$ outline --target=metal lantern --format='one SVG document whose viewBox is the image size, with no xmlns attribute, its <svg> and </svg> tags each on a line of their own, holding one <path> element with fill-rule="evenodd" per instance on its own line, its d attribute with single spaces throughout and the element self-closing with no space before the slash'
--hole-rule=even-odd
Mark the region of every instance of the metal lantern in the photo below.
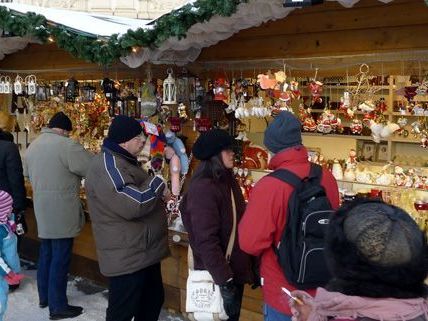
<svg viewBox="0 0 428 321">
<path fill-rule="evenodd" d="M 75 102 L 77 96 L 78 97 L 79 95 L 79 84 L 77 80 L 73 78 L 70 78 L 65 84 L 65 101 L 68 102 Z"/>
<path fill-rule="evenodd" d="M 168 77 L 164 80 L 163 85 L 163 104 L 177 104 L 176 95 L 176 87 L 175 80 L 172 76 L 172 69 L 168 69 L 167 72 L 168 73 Z"/>
</svg>

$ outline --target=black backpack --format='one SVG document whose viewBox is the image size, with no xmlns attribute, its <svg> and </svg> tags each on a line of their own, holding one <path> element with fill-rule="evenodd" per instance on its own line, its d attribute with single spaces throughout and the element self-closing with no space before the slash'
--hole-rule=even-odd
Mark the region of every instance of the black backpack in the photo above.
<svg viewBox="0 0 428 321">
<path fill-rule="evenodd" d="M 289 199 L 286 226 L 282 234 L 280 243 L 274 249 L 281 267 L 288 281 L 298 289 L 305 289 L 323 286 L 329 281 L 330 277 L 326 264 L 324 256 L 324 235 L 328 227 L 329 218 L 333 211 L 324 189 L 321 185 L 322 168 L 318 165 L 311 163 L 309 176 L 303 179 L 299 178 L 296 174 L 284 169 L 279 169 L 267 175 L 278 179 L 287 183 L 295 188 Z"/>
</svg>

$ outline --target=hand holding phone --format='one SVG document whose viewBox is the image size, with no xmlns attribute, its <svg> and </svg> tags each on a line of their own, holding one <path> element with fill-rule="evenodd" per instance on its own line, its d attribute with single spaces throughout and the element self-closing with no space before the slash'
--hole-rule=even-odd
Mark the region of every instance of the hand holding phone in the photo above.
<svg viewBox="0 0 428 321">
<path fill-rule="evenodd" d="M 293 296 L 289 290 L 283 287 L 280 289 L 285 293 L 292 299 L 297 303 L 300 305 L 304 305 L 304 302 L 295 296 Z"/>
</svg>

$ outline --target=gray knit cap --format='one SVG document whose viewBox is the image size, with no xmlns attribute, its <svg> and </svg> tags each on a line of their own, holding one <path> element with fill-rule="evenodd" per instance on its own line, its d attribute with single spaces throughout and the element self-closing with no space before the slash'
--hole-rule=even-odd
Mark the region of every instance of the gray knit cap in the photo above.
<svg viewBox="0 0 428 321">
<path fill-rule="evenodd" d="M 268 149 L 270 151 L 275 154 L 281 151 L 291 147 L 302 145 L 301 128 L 301 124 L 298 118 L 288 111 L 281 111 L 275 118 L 265 131 L 264 136 L 264 144 Z"/>
<path fill-rule="evenodd" d="M 421 249 L 425 246 L 423 236 L 418 226 L 409 215 L 399 208 L 382 203 L 365 203 L 351 209 L 344 221 L 343 226 L 345 237 L 356 246 L 361 255 L 365 257 L 368 261 L 377 265 L 387 267 L 402 265 L 410 262 L 421 253 Z"/>
</svg>

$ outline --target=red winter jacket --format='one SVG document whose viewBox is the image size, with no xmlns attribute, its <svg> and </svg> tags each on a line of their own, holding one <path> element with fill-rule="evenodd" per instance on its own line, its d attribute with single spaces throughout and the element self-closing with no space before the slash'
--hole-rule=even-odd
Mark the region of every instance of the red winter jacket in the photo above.
<svg viewBox="0 0 428 321">
<path fill-rule="evenodd" d="M 271 177 L 263 177 L 255 186 L 251 193 L 247 207 L 239 226 L 239 243 L 242 250 L 254 256 L 261 256 L 260 274 L 262 279 L 262 289 L 265 303 L 284 314 L 292 315 L 288 304 L 289 298 L 281 291 L 281 287 L 285 287 L 291 291 L 296 289 L 287 282 L 272 247 L 279 243 L 287 219 L 285 213 L 287 213 L 288 200 L 293 190 L 290 185 Z M 302 178 L 309 174 L 310 165 L 306 148 L 302 146 L 297 146 L 285 150 L 275 155 L 269 163 L 269 168 L 274 170 L 284 168 L 293 172 Z M 338 186 L 332 174 L 327 170 L 323 170 L 321 183 L 325 190 L 333 208 L 338 208 L 339 202 Z M 315 291 L 307 291 L 313 295 Z"/>
</svg>

